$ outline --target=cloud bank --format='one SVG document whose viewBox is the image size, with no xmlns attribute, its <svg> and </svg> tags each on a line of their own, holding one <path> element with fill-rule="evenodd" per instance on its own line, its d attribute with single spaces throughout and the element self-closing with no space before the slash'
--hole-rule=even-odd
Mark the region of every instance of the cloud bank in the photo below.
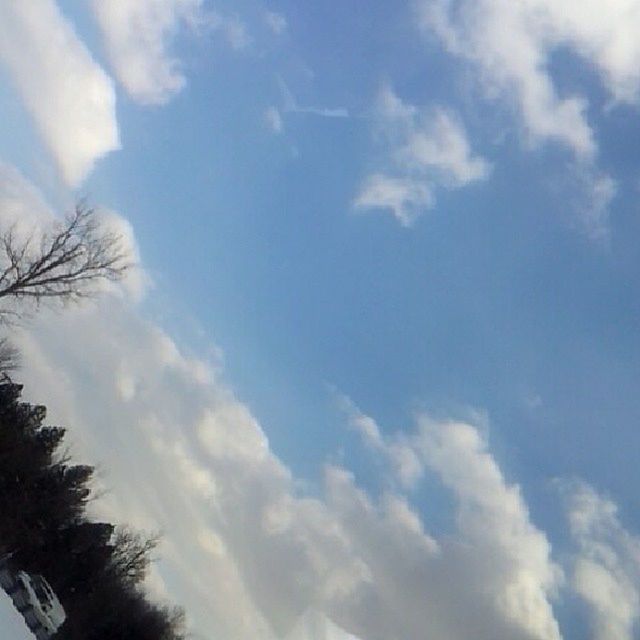
<svg viewBox="0 0 640 640">
<path fill-rule="evenodd" d="M 204 363 L 182 355 L 168 336 L 122 304 L 111 301 L 99 308 L 44 319 L 20 337 L 28 396 L 46 403 L 54 420 L 74 426 L 84 458 L 99 461 L 107 473 L 108 496 L 96 507 L 121 520 L 165 532 L 162 575 L 168 593 L 181 593 L 197 627 L 213 635 L 238 639 L 253 635 L 277 639 L 293 633 L 306 612 L 314 610 L 351 635 L 372 640 L 431 638 L 453 640 L 465 638 L 557 640 L 560 636 L 549 602 L 557 577 L 545 536 L 533 526 L 517 487 L 507 484 L 475 426 L 419 422 L 414 445 L 422 464 L 436 474 L 452 494 L 458 513 L 457 530 L 441 541 L 431 536 L 405 496 L 392 491 L 376 497 L 363 490 L 349 470 L 328 466 L 321 496 L 302 496 L 290 471 L 274 454 L 257 420 Z"/>
</svg>

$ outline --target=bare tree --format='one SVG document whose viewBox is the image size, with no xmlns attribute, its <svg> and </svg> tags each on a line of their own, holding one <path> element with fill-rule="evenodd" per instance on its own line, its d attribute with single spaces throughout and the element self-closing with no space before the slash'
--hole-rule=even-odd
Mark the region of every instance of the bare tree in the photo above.
<svg viewBox="0 0 640 640">
<path fill-rule="evenodd" d="M 148 536 L 132 530 L 127 527 L 118 527 L 114 533 L 113 544 L 113 552 L 110 565 L 111 570 L 125 585 L 134 586 L 140 583 L 145 577 L 152 558 L 151 554 L 160 541 L 161 537 L 159 533 Z"/>
<path fill-rule="evenodd" d="M 131 266 L 120 235 L 105 229 L 96 218 L 95 210 L 80 202 L 64 221 L 54 225 L 50 231 L 39 234 L 33 233 L 22 239 L 18 237 L 14 226 L 0 236 L 0 298 L 33 302 L 36 306 L 46 301 L 57 300 L 64 303 L 74 302 L 97 294 L 100 281 L 116 281 L 122 278 L 126 270 Z M 26 312 L 21 309 L 0 308 L 0 320 L 7 321 L 13 316 L 21 317 Z"/>
</svg>

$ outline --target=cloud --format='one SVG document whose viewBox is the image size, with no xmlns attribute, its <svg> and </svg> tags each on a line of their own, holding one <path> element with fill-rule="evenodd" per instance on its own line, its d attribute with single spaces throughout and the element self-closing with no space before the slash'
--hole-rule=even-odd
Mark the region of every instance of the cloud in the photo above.
<svg viewBox="0 0 640 640">
<path fill-rule="evenodd" d="M 111 80 L 93 58 L 53 0 L 33 0 L 28 2 L 0 3 L 0 60 L 9 72 L 14 85 L 36 125 L 46 145 L 56 161 L 64 179 L 70 186 L 77 186 L 89 172 L 99 158 L 120 146 L 115 109 L 115 95 Z"/>
<path fill-rule="evenodd" d="M 473 154 L 463 126 L 452 111 L 440 107 L 421 110 L 402 101 L 390 87 L 385 87 L 379 96 L 376 114 L 377 129 L 387 156 L 384 163 L 391 168 L 382 172 L 377 172 L 367 177 L 354 201 L 354 206 L 357 210 L 388 209 L 403 226 L 410 226 L 423 210 L 436 206 L 435 191 L 437 187 L 456 189 L 487 178 L 491 170 L 490 164 L 484 159 Z"/>
<path fill-rule="evenodd" d="M 91 504 L 97 515 L 144 529 L 163 530 L 162 561 L 154 571 L 152 587 L 187 606 L 193 626 L 202 633 L 231 640 L 255 636 L 275 640 L 296 632 L 295 640 L 319 640 L 322 632 L 338 639 L 387 640 L 391 638 L 449 640 L 557 640 L 559 636 L 549 601 L 557 578 L 546 537 L 532 525 L 518 488 L 506 482 L 477 429 L 469 424 L 431 422 L 421 417 L 414 431 L 386 438 L 376 424 L 351 406 L 353 425 L 367 435 L 375 451 L 388 458 L 408 484 L 415 484 L 428 468 L 451 494 L 458 517 L 456 529 L 437 540 L 405 494 L 392 488 L 377 497 L 360 488 L 349 470 L 328 466 L 321 491 L 306 495 L 288 467 L 275 455 L 258 420 L 225 383 L 219 368 L 183 352 L 161 328 L 142 317 L 129 297 L 107 295 L 100 303 L 57 313 L 45 311 L 13 336 L 22 353 L 25 398 L 47 405 L 51 422 L 68 426 L 76 459 L 99 464 L 101 499 Z M 18 214 L 41 196 L 16 173 L 5 169 L 0 196 Z M 411 452 L 417 472 L 405 473 L 399 451 Z"/>
<path fill-rule="evenodd" d="M 301 616 L 295 627 L 290 634 L 287 635 L 286 640 L 359 640 L 359 639 L 341 629 L 334 624 L 324 615 L 312 610 Z"/>
<path fill-rule="evenodd" d="M 31 232 L 34 227 L 50 222 L 52 213 L 41 192 L 31 183 L 12 165 L 0 161 L 0 224 L 4 230 L 14 225 L 19 225 L 19 232 L 23 234 Z"/>
<path fill-rule="evenodd" d="M 98 208 L 95 213 L 96 220 L 100 226 L 101 231 L 119 238 L 119 247 L 125 261 L 130 267 L 126 272 L 122 280 L 116 283 L 106 282 L 102 285 L 113 292 L 123 291 L 127 295 L 138 301 L 142 299 L 152 284 L 151 278 L 142 266 L 140 252 L 133 228 L 130 222 L 116 211 L 102 208 Z"/>
<path fill-rule="evenodd" d="M 101 28 L 108 55 L 119 81 L 134 100 L 144 105 L 157 105 L 166 103 L 185 86 L 186 81 L 179 59 L 171 53 L 171 44 L 182 26 L 197 30 L 202 29 L 221 32 L 233 48 L 240 49 L 248 45 L 249 39 L 243 24 L 237 17 L 225 17 L 213 11 L 205 11 L 202 0 L 111 0 L 107 2 L 92 0 L 93 11 Z"/>
<path fill-rule="evenodd" d="M 451 422 L 442 424 L 423 417 L 420 422 L 416 446 L 428 466 L 439 474 L 444 485 L 454 492 L 459 501 L 458 521 L 461 532 L 475 547 L 484 549 L 491 563 L 497 560 L 503 567 L 486 567 L 490 574 L 496 572 L 501 576 L 495 587 L 495 603 L 504 613 L 533 637 L 544 638 L 560 638 L 560 632 L 549 601 L 549 595 L 558 589 L 560 582 L 559 568 L 551 562 L 551 548 L 546 536 L 532 525 L 519 487 L 507 484 L 478 430 L 466 424 Z"/>
<path fill-rule="evenodd" d="M 545 535 L 530 522 L 528 511 L 518 487 L 507 483 L 500 469 L 488 450 L 486 441 L 476 427 L 466 423 L 435 421 L 426 416 L 420 416 L 414 433 L 399 432 L 385 437 L 374 420 L 364 414 L 346 397 L 340 397 L 339 401 L 349 418 L 351 426 L 361 433 L 364 440 L 387 460 L 401 484 L 410 487 L 423 477 L 426 470 L 435 473 L 456 498 L 459 541 L 473 550 L 467 561 L 474 564 L 468 579 L 479 579 L 485 594 L 496 608 L 529 638 L 560 638 L 560 632 L 549 600 L 562 584 L 562 570 L 551 561 L 551 547 Z M 454 566 L 460 559 L 457 554 L 462 550 L 433 540 L 433 547 Z M 421 522 L 405 503 L 402 507 L 409 528 L 421 533 Z"/>
<path fill-rule="evenodd" d="M 264 118 L 265 122 L 270 130 L 274 133 L 278 134 L 283 132 L 284 125 L 281 113 L 276 107 L 272 106 L 265 111 Z"/>
<path fill-rule="evenodd" d="M 104 516 L 165 532 L 160 571 L 167 592 L 187 606 L 193 623 L 204 634 L 239 640 L 253 635 L 274 640 L 305 629 L 309 610 L 317 613 L 339 638 L 402 639 L 466 640 L 470 635 L 481 640 L 558 640 L 557 628 L 547 598 L 556 577 L 545 538 L 531 523 L 517 488 L 507 485 L 475 429 L 468 425 L 420 425 L 415 442 L 422 459 L 452 491 L 459 514 L 458 530 L 439 541 L 428 534 L 418 513 L 402 495 L 390 492 L 376 499 L 358 487 L 351 472 L 335 467 L 327 468 L 324 491 L 318 496 L 302 495 L 291 472 L 272 452 L 265 434 L 256 419 L 217 376 L 201 376 L 203 364 L 181 353 L 167 335 L 119 301 L 108 301 L 98 309 L 86 309 L 59 316 L 45 316 L 19 336 L 27 396 L 48 405 L 50 419 L 69 426 L 79 457 L 100 463 L 108 492 L 95 507 Z M 311 632 L 293 638 L 315 640 Z"/>
<path fill-rule="evenodd" d="M 346 415 L 350 426 L 359 433 L 365 443 L 372 449 L 382 454 L 391 464 L 393 473 L 402 486 L 406 488 L 412 488 L 424 476 L 425 466 L 414 446 L 407 438 L 399 434 L 390 439 L 383 436 L 379 426 L 373 418 L 363 413 L 348 397 L 338 394 L 337 398 L 339 406 Z"/>
<path fill-rule="evenodd" d="M 265 21 L 267 25 L 275 35 L 281 35 L 286 32 L 288 27 L 288 23 L 285 16 L 276 12 L 270 11 L 265 12 Z"/>
<path fill-rule="evenodd" d="M 623 527 L 618 518 L 618 508 L 612 501 L 599 495 L 593 488 L 581 482 L 565 483 L 564 487 L 568 500 L 568 515 L 572 535 L 578 547 L 573 571 L 573 588 L 589 607 L 592 617 L 595 640 L 631 640 L 636 637 L 640 612 L 640 538 L 632 535 Z"/>
<path fill-rule="evenodd" d="M 325 118 L 349 118 L 350 116 L 348 109 L 341 107 L 331 108 L 312 106 L 300 106 L 293 94 L 285 82 L 280 78 L 278 79 L 283 101 L 283 105 L 282 110 L 286 113 L 293 113 L 314 115 Z"/>
<path fill-rule="evenodd" d="M 393 177 L 382 174 L 373 174 L 365 180 L 354 202 L 354 207 L 359 210 L 381 209 L 390 210 L 396 219 L 405 227 L 411 226 L 415 220 L 425 209 L 432 208 L 435 204 L 435 198 L 431 188 L 426 184 L 421 183 L 419 179 Z"/>
<path fill-rule="evenodd" d="M 252 41 L 245 24 L 240 18 L 234 15 L 227 16 L 214 12 L 208 12 L 203 22 L 204 26 L 208 27 L 212 31 L 216 31 L 220 32 L 234 50 L 238 51 L 243 50 L 249 47 Z"/>
<path fill-rule="evenodd" d="M 582 228 L 595 241 L 607 241 L 609 207 L 618 190 L 615 181 L 596 167 L 598 146 L 596 133 L 588 120 L 589 103 L 585 89 L 563 90 L 552 70 L 553 57 L 559 52 L 568 52 L 582 61 L 593 71 L 610 97 L 610 104 L 640 104 L 640 43 L 635 35 L 640 27 L 640 6 L 636 0 L 603 3 L 596 0 L 532 0 L 528 2 L 506 2 L 499 0 L 415 0 L 421 24 L 426 32 L 435 34 L 451 54 L 470 63 L 489 99 L 502 101 L 513 110 L 529 145 L 535 146 L 552 141 L 572 151 L 575 164 L 566 174 L 566 186 L 574 188 L 568 199 L 578 211 Z"/>
<path fill-rule="evenodd" d="M 636 36 L 640 25 L 640 8 L 636 0 L 623 0 L 607 3 L 591 0 L 580 2 L 573 0 L 533 0 L 529 2 L 505 2 L 501 0 L 421 0 L 417 3 L 424 28 L 437 34 L 450 53 L 467 60 L 477 68 L 489 95 L 503 97 L 515 107 L 531 142 L 554 140 L 568 146 L 579 158 L 588 159 L 594 155 L 597 147 L 592 129 L 587 120 L 587 99 L 581 94 L 562 95 L 554 82 L 550 69 L 551 58 L 555 52 L 564 48 L 583 60 L 599 74 L 602 84 L 616 102 L 638 104 L 640 97 L 640 44 Z"/>
<path fill-rule="evenodd" d="M 589 236 L 595 240 L 607 240 L 609 236 L 609 224 L 610 206 L 617 194 L 618 190 L 617 182 L 607 174 L 582 169 L 578 169 L 578 175 L 579 187 L 578 191 L 579 197 L 576 206 L 585 229 Z"/>
<path fill-rule="evenodd" d="M 163 104 L 184 87 L 185 79 L 180 69 L 178 60 L 169 53 L 167 46 L 182 22 L 194 20 L 201 7 L 201 0 L 113 0 L 109 2 L 94 0 L 91 7 L 101 28 L 110 60 L 120 82 L 135 100 L 143 104 Z"/>
</svg>

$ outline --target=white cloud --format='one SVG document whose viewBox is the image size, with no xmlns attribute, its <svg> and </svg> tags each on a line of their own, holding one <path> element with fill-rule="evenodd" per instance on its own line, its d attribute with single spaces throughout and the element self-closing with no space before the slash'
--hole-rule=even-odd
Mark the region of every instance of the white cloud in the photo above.
<svg viewBox="0 0 640 640">
<path fill-rule="evenodd" d="M 432 540 L 433 548 L 453 566 L 470 550 L 468 580 L 479 581 L 476 585 L 499 611 L 529 638 L 560 639 L 560 632 L 549 600 L 562 584 L 561 570 L 551 561 L 551 547 L 545 535 L 530 522 L 528 511 L 518 487 L 507 483 L 478 429 L 466 423 L 434 421 L 425 416 L 420 417 L 416 431 L 410 434 L 401 432 L 384 437 L 373 419 L 361 413 L 348 398 L 340 397 L 341 406 L 347 413 L 351 424 L 373 448 L 388 461 L 401 484 L 413 487 L 427 469 L 438 476 L 444 485 L 456 496 L 459 541 L 466 546 L 466 551 Z M 395 514 L 405 513 L 404 520 L 408 529 L 422 533 L 420 521 L 406 505 Z"/>
<path fill-rule="evenodd" d="M 265 12 L 265 21 L 267 25 L 272 31 L 275 35 L 281 35 L 288 29 L 288 24 L 285 16 L 276 12 L 270 11 Z"/>
<path fill-rule="evenodd" d="M 385 87 L 379 97 L 376 118 L 378 129 L 389 157 L 385 160 L 391 169 L 367 176 L 354 202 L 354 207 L 359 210 L 378 209 L 389 209 L 403 226 L 410 226 L 421 212 L 435 205 L 435 191 L 436 187 L 459 188 L 488 177 L 491 167 L 486 160 L 473 154 L 463 126 L 450 110 L 439 108 L 421 110 L 402 101 L 389 87 Z"/>
<path fill-rule="evenodd" d="M 33 185 L 12 165 L 0 162 L 0 225 L 5 229 L 15 225 L 19 225 L 18 233 L 27 234 L 35 227 L 47 223 L 51 220 L 52 214 L 40 191 Z"/>
<path fill-rule="evenodd" d="M 213 12 L 208 12 L 203 23 L 207 27 L 213 31 L 219 31 L 233 49 L 239 51 L 245 49 L 250 46 L 252 40 L 247 30 L 245 23 L 236 15 L 224 15 Z"/>
<path fill-rule="evenodd" d="M 439 474 L 445 486 L 449 487 L 459 498 L 458 522 L 463 535 L 477 547 L 485 550 L 486 555 L 481 564 L 488 562 L 492 567 L 485 567 L 490 573 L 497 572 L 501 578 L 496 585 L 494 595 L 497 606 L 533 637 L 542 638 L 560 638 L 560 633 L 548 597 L 558 589 L 560 577 L 559 570 L 550 560 L 551 549 L 545 535 L 531 524 L 527 508 L 518 487 L 507 483 L 477 429 L 462 423 L 437 423 L 423 417 L 416 445 L 428 466 Z M 492 564 L 497 560 L 501 567 Z"/>
<path fill-rule="evenodd" d="M 53 0 L 31 0 L 27 2 L 0 2 L 0 60 L 8 70 L 14 84 L 45 142 L 56 161 L 63 177 L 68 184 L 76 187 L 88 173 L 99 158 L 111 151 L 120 148 L 115 109 L 115 95 L 111 80 L 94 60 Z"/>
<path fill-rule="evenodd" d="M 123 291 L 137 301 L 142 299 L 152 283 L 150 276 L 142 267 L 140 252 L 133 228 L 130 222 L 120 214 L 111 210 L 98 208 L 95 213 L 96 219 L 103 232 L 117 237 L 119 241 L 118 246 L 126 262 L 130 267 L 125 273 L 121 281 L 117 283 L 104 282 L 104 286 L 113 292 Z"/>
<path fill-rule="evenodd" d="M 348 109 L 341 107 L 332 108 L 313 106 L 301 106 L 285 82 L 279 77 L 278 82 L 282 96 L 283 104 L 282 110 L 286 113 L 292 113 L 313 115 L 325 118 L 349 118 L 350 116 Z"/>
<path fill-rule="evenodd" d="M 616 505 L 611 501 L 599 495 L 585 483 L 572 483 L 565 487 L 569 500 L 568 514 L 572 534 L 578 547 L 573 576 L 573 585 L 577 593 L 589 606 L 592 615 L 595 640 L 631 640 L 636 637 L 640 615 L 640 538 L 633 536 L 623 527 L 618 518 Z"/>
<path fill-rule="evenodd" d="M 179 67 L 179 61 L 168 52 L 169 43 L 182 22 L 194 21 L 201 10 L 201 0 L 112 0 L 108 2 L 93 0 L 92 7 L 102 30 L 109 57 L 119 80 L 132 97 L 143 104 L 162 104 L 184 87 L 185 79 Z"/>
<path fill-rule="evenodd" d="M 404 226 L 409 227 L 424 210 L 435 205 L 435 199 L 429 185 L 423 183 L 418 179 L 393 177 L 377 173 L 367 177 L 354 201 L 354 207 L 360 210 L 379 209 L 390 210 L 396 219 Z"/>
<path fill-rule="evenodd" d="M 409 488 L 414 486 L 422 477 L 424 473 L 424 463 L 419 457 L 412 442 L 404 436 L 397 434 L 391 438 L 384 438 L 379 426 L 373 418 L 365 414 L 346 396 L 337 394 L 338 404 L 347 417 L 351 428 L 358 432 L 366 444 L 375 451 L 382 452 L 391 464 L 396 477 L 404 487 Z"/>
<path fill-rule="evenodd" d="M 587 99 L 581 95 L 561 95 L 549 69 L 552 55 L 561 48 L 567 48 L 599 73 L 602 83 L 614 101 L 638 104 L 640 97 L 640 43 L 636 37 L 640 26 L 640 3 L 636 0 L 618 0 L 611 2 L 596 0 L 528 0 L 524 2 L 510 2 L 506 0 L 418 0 L 418 5 L 424 27 L 435 32 L 451 53 L 468 60 L 477 67 L 489 94 L 502 96 L 514 105 L 532 142 L 550 139 L 568 145 L 581 159 L 592 157 L 597 149 L 594 134 L 587 120 Z"/>
<path fill-rule="evenodd" d="M 247 47 L 249 40 L 244 24 L 236 17 L 227 17 L 215 12 L 204 10 L 203 0 L 111 0 L 107 1 L 93 0 L 92 7 L 101 29 L 110 61 L 120 82 L 133 99 L 142 104 L 155 105 L 165 103 L 185 86 L 186 81 L 179 59 L 171 53 L 171 45 L 181 27 L 198 30 L 220 31 L 234 49 Z"/>
<path fill-rule="evenodd" d="M 609 236 L 609 224 L 610 206 L 618 191 L 618 185 L 609 175 L 591 171 L 579 170 L 579 179 L 581 183 L 579 191 L 582 195 L 576 206 L 587 233 L 595 240 L 606 240 Z"/>
<path fill-rule="evenodd" d="M 282 116 L 279 110 L 275 107 L 271 105 L 265 112 L 264 116 L 265 122 L 271 131 L 277 134 L 282 133 L 284 126 Z"/>
</svg>

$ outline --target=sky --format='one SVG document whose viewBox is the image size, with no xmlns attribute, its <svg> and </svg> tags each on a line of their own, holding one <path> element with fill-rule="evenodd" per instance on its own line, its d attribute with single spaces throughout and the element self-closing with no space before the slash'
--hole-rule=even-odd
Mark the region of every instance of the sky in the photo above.
<svg viewBox="0 0 640 640">
<path fill-rule="evenodd" d="M 25 399 L 47 405 L 49 421 L 66 426 L 76 459 L 98 466 L 96 516 L 164 535 L 148 584 L 155 597 L 182 604 L 195 638 L 287 640 L 632 640 L 640 630 L 640 504 L 637 499 L 640 402 L 640 221 L 639 210 L 640 0 L 347 0 L 325 3 L 284 0 L 0 0 L 0 224 L 46 225 L 85 196 L 123 240 L 137 268 L 99 299 L 76 308 L 42 310 L 9 333 L 21 351 Z M 1 624 L 16 624 L 4 607 Z"/>
</svg>

